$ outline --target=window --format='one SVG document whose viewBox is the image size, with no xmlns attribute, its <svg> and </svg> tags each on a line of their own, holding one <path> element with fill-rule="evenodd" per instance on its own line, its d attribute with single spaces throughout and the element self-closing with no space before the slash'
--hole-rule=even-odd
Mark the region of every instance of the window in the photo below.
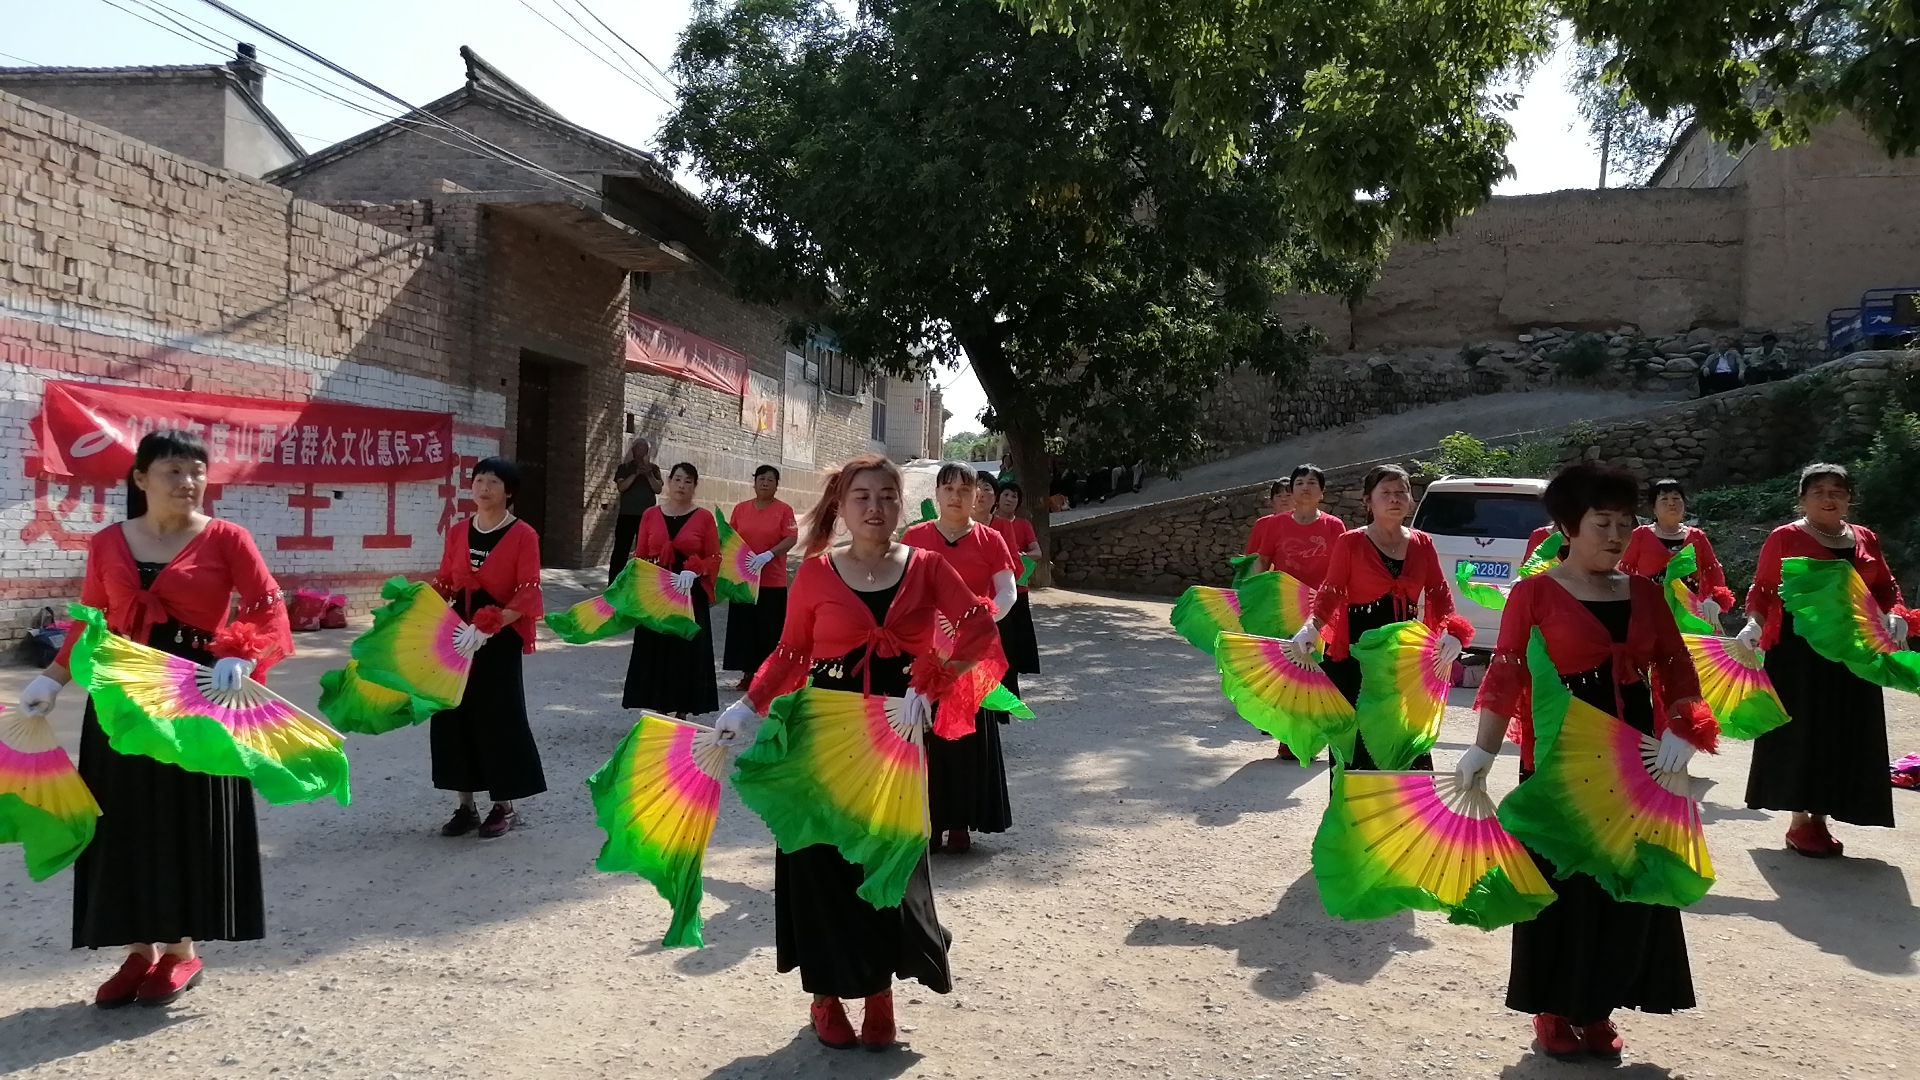
<svg viewBox="0 0 1920 1080">
<path fill-rule="evenodd" d="M 887 381 L 883 378 L 874 378 L 871 387 L 871 422 L 870 437 L 872 441 L 885 443 L 888 437 L 887 416 Z"/>
<path fill-rule="evenodd" d="M 832 344 L 817 338 L 808 343 L 806 355 L 807 366 L 810 372 L 817 372 L 817 383 L 827 393 L 845 397 L 858 397 L 866 387 L 866 374 L 862 366 Z"/>
<path fill-rule="evenodd" d="M 1429 492 L 1421 500 L 1412 528 L 1437 535 L 1526 540 L 1536 528 L 1551 523 L 1539 496 L 1459 491 Z"/>
</svg>

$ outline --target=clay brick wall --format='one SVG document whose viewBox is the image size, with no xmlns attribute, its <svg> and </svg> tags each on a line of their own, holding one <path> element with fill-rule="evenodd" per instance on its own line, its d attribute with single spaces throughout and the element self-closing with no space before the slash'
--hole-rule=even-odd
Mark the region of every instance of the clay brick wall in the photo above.
<svg viewBox="0 0 1920 1080">
<path fill-rule="evenodd" d="M 225 166 L 226 90 L 224 82 L 210 67 L 201 71 L 136 81 L 117 77 L 60 76 L 44 72 L 0 70 L 0 90 L 88 121 L 215 168 Z"/>
</svg>

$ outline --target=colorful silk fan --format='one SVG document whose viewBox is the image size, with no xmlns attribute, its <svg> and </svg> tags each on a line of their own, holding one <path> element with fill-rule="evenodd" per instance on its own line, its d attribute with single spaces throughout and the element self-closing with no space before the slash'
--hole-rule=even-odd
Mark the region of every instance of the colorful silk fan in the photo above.
<svg viewBox="0 0 1920 1080">
<path fill-rule="evenodd" d="M 59 746 L 47 719 L 0 705 L 0 843 L 21 843 L 28 876 L 41 882 L 72 863 L 91 842 L 101 810 L 64 749 Z"/>
<path fill-rule="evenodd" d="M 1462 560 L 1456 563 L 1455 581 L 1461 592 L 1466 598 L 1488 610 L 1503 611 L 1507 601 L 1507 593 L 1495 586 L 1473 580 L 1474 564 L 1468 560 Z"/>
<path fill-rule="evenodd" d="M 359 661 L 350 659 L 345 668 L 324 672 L 320 678 L 321 692 L 318 703 L 318 710 L 340 730 L 366 734 L 377 734 L 419 722 L 412 695 L 359 678 Z"/>
<path fill-rule="evenodd" d="M 1440 636 L 1418 620 L 1407 620 L 1365 632 L 1351 647 L 1351 654 L 1360 661 L 1362 680 L 1356 710 L 1357 729 L 1376 765 L 1388 771 L 1408 768 L 1415 759 L 1431 750 L 1439 735 L 1451 673 L 1442 670 L 1438 653 Z"/>
<path fill-rule="evenodd" d="M 1707 619 L 1700 600 L 1688 585 L 1685 579 L 1697 573 L 1697 554 L 1692 544 L 1687 544 L 1677 551 L 1670 560 L 1662 574 L 1662 583 L 1668 604 L 1682 633 L 1697 635 L 1713 635 L 1722 632 Z"/>
<path fill-rule="evenodd" d="M 379 734 L 407 724 L 423 722 L 437 712 L 457 706 L 463 697 L 472 660 L 454 648 L 453 639 L 463 620 L 430 585 L 396 576 L 383 583 L 381 595 L 387 602 L 373 612 L 373 625 L 355 639 L 349 651 L 355 665 L 351 680 L 339 670 L 322 675 L 323 691 L 331 684 L 334 692 L 323 698 L 322 713 L 343 730 L 363 734 Z M 380 709 L 373 699 L 388 700 L 388 695 L 364 694 L 347 697 L 348 689 L 363 689 L 367 683 L 409 696 L 407 710 Z"/>
<path fill-rule="evenodd" d="M 1765 671 L 1763 662 L 1754 652 L 1733 639 L 1687 634 L 1682 636 L 1693 662 L 1704 699 L 1719 723 L 1721 732 L 1729 737 L 1751 740 L 1787 722 L 1790 718 Z"/>
<path fill-rule="evenodd" d="M 1483 789 L 1458 786 L 1453 776 L 1422 772 L 1352 772 L 1336 767 L 1333 773 L 1332 796 L 1312 846 L 1312 868 L 1327 913 L 1346 920 L 1378 919 L 1408 909 L 1446 912 L 1450 922 L 1488 930 L 1532 919 L 1557 896 L 1524 848 L 1498 824 L 1495 804 Z"/>
<path fill-rule="evenodd" d="M 927 498 L 920 503 L 920 516 L 915 524 L 938 519 L 938 509 L 933 499 Z"/>
<path fill-rule="evenodd" d="M 1239 715 L 1257 728 L 1287 744 L 1303 767 L 1335 739 L 1351 738 L 1356 722 L 1355 712 L 1317 663 L 1309 661 L 1303 666 L 1288 656 L 1283 640 L 1223 631 L 1218 636 L 1215 660 L 1222 679 L 1222 691 L 1234 705 Z"/>
<path fill-rule="evenodd" d="M 71 658 L 74 677 L 89 689 L 100 725 L 115 751 L 139 754 L 195 772 L 247 779 L 267 802 L 279 805 L 333 795 L 342 806 L 350 802 L 348 763 L 339 733 L 248 677 L 234 692 L 213 690 L 211 669 L 109 632 L 101 611 L 74 603 L 68 612 L 85 627 Z"/>
<path fill-rule="evenodd" d="M 1845 560 L 1795 557 L 1782 560 L 1781 602 L 1794 618 L 1794 630 L 1823 657 L 1846 666 L 1857 676 L 1881 686 L 1920 693 L 1920 654 L 1905 649 L 1905 642 L 1890 634 L 1885 625 L 1884 612 L 1852 565 Z"/>
<path fill-rule="evenodd" d="M 672 917 L 662 945 L 703 947 L 699 909 L 703 895 L 702 871 L 704 856 L 718 815 L 721 777 L 728 755 L 711 728 L 644 712 L 605 764 L 587 779 L 598 826 L 608 835 L 595 864 L 603 872 L 632 872 L 649 881 L 672 906 Z"/>
<path fill-rule="evenodd" d="M 561 612 L 548 613 L 544 617 L 545 623 L 556 635 L 569 644 L 585 644 L 619 635 L 632 630 L 640 624 L 616 611 L 604 595 L 595 595 Z"/>
<path fill-rule="evenodd" d="M 603 597 L 614 611 L 639 625 L 660 633 L 669 634 L 690 640 L 697 636 L 699 628 L 691 595 L 674 589 L 674 574 L 650 562 L 636 558 L 630 560 L 604 592 Z"/>
<path fill-rule="evenodd" d="M 1256 574 L 1255 568 L 1260 558 L 1259 553 L 1249 553 L 1240 556 L 1232 557 L 1229 561 L 1233 569 L 1232 580 L 1232 588 L 1237 589 Z"/>
<path fill-rule="evenodd" d="M 729 525 L 723 515 L 716 511 L 714 516 L 719 530 L 721 563 L 715 586 L 716 599 L 742 604 L 752 604 L 758 601 L 761 575 L 750 568 L 749 561 L 755 553 L 749 549 L 743 537 Z"/>
<path fill-rule="evenodd" d="M 997 645 L 984 657 L 959 676 L 940 698 L 932 727 L 933 733 L 945 739 L 958 739 L 975 731 L 978 711 L 986 707 L 985 701 L 999 691 L 1003 703 L 1010 697 L 1017 705 L 1019 700 L 1000 684 L 1009 668 L 1004 653 Z M 951 662 L 957 644 L 953 626 L 944 615 L 936 615 L 932 659 L 942 663 Z M 998 711 L 1013 711 L 1003 706 Z"/>
<path fill-rule="evenodd" d="M 1663 773 L 1651 765 L 1659 744 L 1626 723 L 1574 697 L 1562 684 L 1536 627 L 1529 649 L 1537 771 L 1501 801 L 1498 819 L 1514 837 L 1552 861 L 1559 877 L 1588 873 L 1617 900 L 1685 907 L 1700 899 L 1713 884 L 1714 874 L 1690 777 L 1685 772 Z"/>
<path fill-rule="evenodd" d="M 980 709 L 1007 713 L 1016 719 L 1029 720 L 1036 718 L 1034 712 L 1018 697 L 1005 687 L 1004 682 L 996 685 L 981 702 Z"/>
<path fill-rule="evenodd" d="M 1191 586 L 1182 594 L 1170 613 L 1170 624 L 1185 640 L 1208 655 L 1214 655 L 1216 638 L 1222 633 L 1244 633 L 1241 617 L 1241 601 L 1234 590 L 1205 586 Z"/>
<path fill-rule="evenodd" d="M 808 687 L 775 701 L 754 745 L 738 758 L 732 781 L 743 802 L 766 822 L 782 851 L 792 853 L 816 844 L 834 845 L 845 859 L 862 866 L 866 875 L 856 894 L 877 908 L 897 907 L 930 838 L 923 731 L 900 720 L 900 700 Z"/>
<path fill-rule="evenodd" d="M 1315 590 L 1283 571 L 1269 571 L 1249 578 L 1236 589 L 1240 604 L 1241 620 L 1246 633 L 1267 637 L 1292 637 L 1312 613 Z"/>
<path fill-rule="evenodd" d="M 1016 579 L 1016 585 L 1023 586 L 1029 585 L 1037 564 L 1033 558 L 1024 554 L 1018 555 L 1022 568 Z"/>
<path fill-rule="evenodd" d="M 1520 579 L 1536 575 L 1549 569 L 1558 561 L 1566 539 L 1563 533 L 1556 529 L 1536 548 L 1533 554 L 1524 561 L 1518 572 Z"/>
</svg>

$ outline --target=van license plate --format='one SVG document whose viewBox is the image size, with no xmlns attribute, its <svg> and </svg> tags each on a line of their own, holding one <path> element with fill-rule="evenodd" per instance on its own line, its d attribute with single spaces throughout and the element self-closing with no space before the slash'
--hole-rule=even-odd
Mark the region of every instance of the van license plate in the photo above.
<svg viewBox="0 0 1920 1080">
<path fill-rule="evenodd" d="M 1511 563 L 1496 561 L 1470 560 L 1460 560 L 1458 565 L 1470 566 L 1472 577 L 1505 581 L 1511 578 L 1513 570 Z"/>
</svg>

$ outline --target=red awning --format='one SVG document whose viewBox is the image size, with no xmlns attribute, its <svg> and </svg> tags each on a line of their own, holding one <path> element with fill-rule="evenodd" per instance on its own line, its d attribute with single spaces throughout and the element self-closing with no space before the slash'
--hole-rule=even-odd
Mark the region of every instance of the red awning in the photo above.
<svg viewBox="0 0 1920 1080">
<path fill-rule="evenodd" d="M 630 312 L 626 348 L 628 370 L 644 370 L 684 379 L 737 396 L 743 396 L 746 390 L 748 357 L 708 338 L 644 315 Z"/>
</svg>

